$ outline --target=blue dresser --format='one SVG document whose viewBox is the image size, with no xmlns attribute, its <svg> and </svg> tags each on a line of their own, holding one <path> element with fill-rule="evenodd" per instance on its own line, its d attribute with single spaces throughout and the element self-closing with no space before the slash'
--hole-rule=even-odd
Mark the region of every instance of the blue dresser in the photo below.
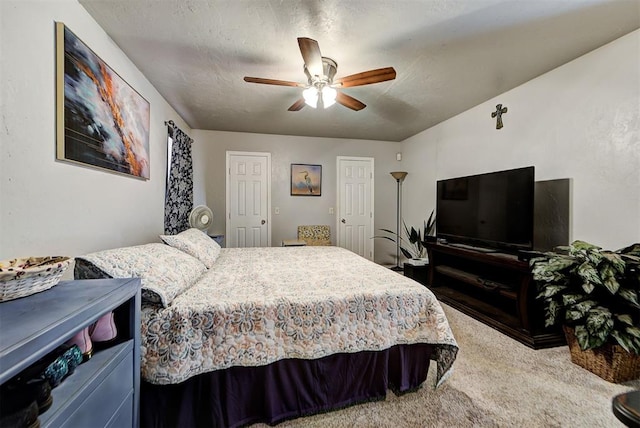
<svg viewBox="0 0 640 428">
<path fill-rule="evenodd" d="M 81 365 L 57 387 L 52 390 L 53 402 L 52 407 L 39 416 L 41 427 L 137 427 L 139 423 L 140 349 L 140 280 L 135 278 L 123 279 L 108 279 L 63 281 L 49 290 L 16 300 L 0 303 L 0 384 L 5 382 L 72 337 L 74 333 L 96 321 L 103 314 L 117 309 L 118 325 L 118 339 L 112 347 L 94 353 L 93 357 Z"/>
</svg>

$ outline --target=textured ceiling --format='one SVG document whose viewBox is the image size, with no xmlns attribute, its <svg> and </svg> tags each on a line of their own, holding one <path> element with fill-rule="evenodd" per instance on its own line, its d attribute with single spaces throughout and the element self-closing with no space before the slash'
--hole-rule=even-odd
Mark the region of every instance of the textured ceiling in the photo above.
<svg viewBox="0 0 640 428">
<path fill-rule="evenodd" d="M 235 131 L 277 134 L 400 141 L 595 49 L 640 27 L 640 0 L 261 0 L 78 0 L 179 114 L 194 129 Z M 357 112 L 337 104 L 323 111 L 307 107 L 296 113 L 286 109 L 301 96 L 301 88 L 254 84 L 243 82 L 244 75 L 306 83 L 297 37 L 308 37 L 318 41 L 323 56 L 332 57 L 338 64 L 336 78 L 372 69 L 391 66 L 398 72 L 395 80 L 371 85 L 342 89 L 345 93 L 365 103 L 368 107 Z"/>
</svg>

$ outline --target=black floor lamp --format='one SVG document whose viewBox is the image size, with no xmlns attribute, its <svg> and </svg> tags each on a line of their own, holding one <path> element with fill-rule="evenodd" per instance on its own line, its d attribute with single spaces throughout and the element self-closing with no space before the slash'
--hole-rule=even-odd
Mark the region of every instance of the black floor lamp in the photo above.
<svg viewBox="0 0 640 428">
<path fill-rule="evenodd" d="M 392 269 L 396 271 L 401 271 L 402 269 L 399 263 L 400 259 L 400 252 L 401 230 L 401 224 L 402 218 L 401 214 L 402 200 L 402 183 L 408 173 L 403 171 L 398 171 L 390 173 L 397 182 L 397 217 L 396 240 L 396 266 Z"/>
</svg>

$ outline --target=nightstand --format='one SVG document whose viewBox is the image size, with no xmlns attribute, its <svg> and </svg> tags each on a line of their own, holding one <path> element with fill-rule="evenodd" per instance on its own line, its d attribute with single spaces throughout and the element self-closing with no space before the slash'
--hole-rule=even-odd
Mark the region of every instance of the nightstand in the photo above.
<svg viewBox="0 0 640 428">
<path fill-rule="evenodd" d="M 303 240 L 291 239 L 287 239 L 282 241 L 282 245 L 283 247 L 302 246 L 306 246 L 306 242 Z"/>
<path fill-rule="evenodd" d="M 413 265 L 405 262 L 403 266 L 404 276 L 408 277 L 426 286 L 427 284 L 428 272 L 429 264 Z"/>
<path fill-rule="evenodd" d="M 209 235 L 212 239 L 216 241 L 220 246 L 224 248 L 225 244 L 224 239 L 225 241 L 225 235 L 223 234 L 216 234 L 214 235 Z"/>
</svg>

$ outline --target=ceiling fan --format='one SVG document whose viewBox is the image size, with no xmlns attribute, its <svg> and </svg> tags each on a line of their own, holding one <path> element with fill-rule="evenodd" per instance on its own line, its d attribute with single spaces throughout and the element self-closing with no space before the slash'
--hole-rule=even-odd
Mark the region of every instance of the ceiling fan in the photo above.
<svg viewBox="0 0 640 428">
<path fill-rule="evenodd" d="M 303 83 L 245 76 L 244 81 L 254 83 L 304 88 L 302 97 L 289 107 L 288 111 L 300 111 L 306 104 L 314 108 L 319 106 L 326 108 L 336 103 L 356 111 L 361 110 L 367 106 L 360 101 L 338 90 L 343 88 L 367 85 L 395 79 L 396 75 L 394 68 L 389 67 L 372 70 L 334 79 L 337 69 L 337 64 L 332 58 L 322 57 L 317 41 L 309 38 L 298 38 L 298 43 L 304 62 L 304 71 L 307 77 L 307 84 Z"/>
</svg>

